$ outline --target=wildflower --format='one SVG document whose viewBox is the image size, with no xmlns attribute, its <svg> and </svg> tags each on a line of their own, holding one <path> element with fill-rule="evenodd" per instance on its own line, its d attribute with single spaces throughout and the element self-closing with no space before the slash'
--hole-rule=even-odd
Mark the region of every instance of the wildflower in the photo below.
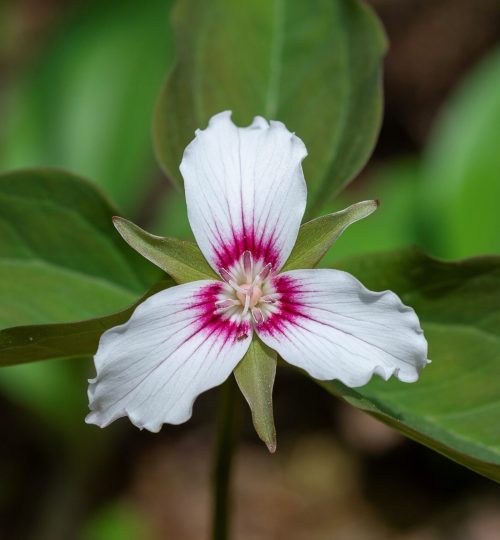
<svg viewBox="0 0 500 540">
<path fill-rule="evenodd" d="M 232 123 L 230 112 L 225 112 L 212 117 L 206 130 L 200 131 L 186 149 L 180 168 L 183 176 L 190 224 L 201 251 L 221 280 L 197 281 L 172 287 L 153 295 L 137 307 L 129 321 L 104 333 L 95 356 L 96 378 L 89 382 L 90 413 L 86 421 L 103 427 L 125 415 L 138 427 L 158 432 L 163 423 L 179 424 L 190 418 L 197 395 L 225 381 L 243 357 L 256 335 L 287 362 L 304 370 L 314 378 L 322 380 L 338 379 L 350 387 L 364 385 L 375 373 L 387 380 L 392 374 L 404 382 L 414 382 L 427 362 L 427 344 L 415 313 L 392 292 L 371 292 L 348 273 L 332 269 L 309 269 L 280 272 L 295 243 L 306 203 L 306 188 L 301 163 L 307 153 L 303 142 L 279 122 L 268 122 L 257 116 L 250 127 L 238 128 Z"/>
</svg>

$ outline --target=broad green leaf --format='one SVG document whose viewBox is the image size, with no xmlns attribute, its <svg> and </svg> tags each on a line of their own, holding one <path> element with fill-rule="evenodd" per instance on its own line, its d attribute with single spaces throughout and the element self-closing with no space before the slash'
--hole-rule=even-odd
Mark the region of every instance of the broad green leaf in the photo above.
<svg viewBox="0 0 500 540">
<path fill-rule="evenodd" d="M 289 258 L 283 268 L 283 271 L 315 267 L 333 244 L 345 230 L 349 225 L 370 215 L 378 208 L 379 204 L 377 200 L 356 203 L 341 211 L 329 214 L 313 220 L 302 225 L 299 231 L 296 243 Z"/>
<path fill-rule="evenodd" d="M 0 328 L 25 325 L 60 323 L 104 316 L 117 311 L 131 304 L 160 278 L 161 273 L 127 246 L 113 228 L 112 216 L 118 212 L 89 182 L 66 172 L 50 169 L 27 169 L 0 175 L 0 296 L 2 300 L 0 308 Z"/>
<path fill-rule="evenodd" d="M 113 221 L 116 228 L 126 242 L 143 256 L 165 271 L 179 284 L 206 279 L 220 279 L 209 266 L 195 242 L 166 237 L 161 237 L 150 234 L 131 222 L 121 217 L 114 217 Z"/>
<path fill-rule="evenodd" d="M 55 166 L 67 168 L 92 179 L 100 185 L 127 211 L 135 211 L 145 198 L 158 173 L 152 149 L 150 131 L 151 117 L 158 92 L 173 58 L 173 46 L 169 22 L 170 0 L 150 0 L 146 2 L 100 1 L 88 0 L 74 4 L 61 5 L 49 36 L 40 40 L 30 56 L 33 60 L 25 71 L 16 70 L 16 77 L 8 79 L 2 89 L 2 151 L 0 155 L 0 169 L 9 169 L 30 166 Z"/>
<path fill-rule="evenodd" d="M 122 322 L 120 317 L 80 323 L 70 326 L 73 333 L 65 334 L 67 322 L 102 316 L 121 310 L 133 302 L 160 278 L 161 272 L 127 246 L 115 231 L 111 218 L 117 211 L 93 186 L 83 179 L 62 171 L 47 169 L 34 169 L 7 173 L 0 177 L 0 316 L 0 366 L 65 355 L 93 354 L 100 334 L 107 326 Z M 65 440 L 79 440 L 84 431 L 83 419 L 86 408 L 85 386 L 90 363 L 74 363 L 45 362 L 36 364 L 11 366 L 0 371 L 0 387 L 3 395 L 31 411 L 46 424 L 65 431 Z M 18 328 L 9 328 L 16 325 L 31 325 Z"/>
<path fill-rule="evenodd" d="M 136 302 L 127 308 L 111 315 L 75 322 L 18 326 L 0 330 L 0 367 L 49 359 L 89 356 L 94 354 L 97 349 L 100 337 L 107 329 L 124 323 L 129 319 L 137 305 L 153 294 L 176 284 L 167 278 L 155 285 L 142 297 Z"/>
<path fill-rule="evenodd" d="M 407 305 L 413 306 L 419 316 L 429 344 L 429 357 L 433 361 L 422 373 L 418 383 L 407 384 L 394 380 L 387 382 L 377 379 L 362 388 L 349 389 L 338 383 L 320 383 L 331 392 L 368 411 L 415 440 L 488 477 L 500 482 L 500 257 L 474 258 L 456 262 L 444 262 L 431 258 L 416 250 L 407 249 L 383 254 L 365 255 L 345 260 L 336 266 L 350 272 L 372 290 L 393 289 Z"/>
<path fill-rule="evenodd" d="M 258 435 L 272 453 L 276 452 L 276 433 L 274 424 L 272 394 L 276 371 L 277 357 L 276 352 L 269 348 L 255 336 L 246 354 L 233 372 L 239 387 L 250 407 L 254 426 Z"/>
<path fill-rule="evenodd" d="M 366 5 L 357 0 L 314 0 L 310 2 L 298 2 L 291 0 L 258 1 L 228 0 L 181 0 L 174 11 L 177 51 L 177 61 L 162 91 L 154 119 L 154 136 L 157 156 L 166 173 L 180 184 L 181 178 L 178 169 L 184 149 L 193 137 L 195 129 L 205 127 L 213 114 L 229 109 L 233 111 L 235 121 L 241 125 L 249 124 L 255 114 L 282 121 L 303 139 L 310 155 L 304 164 L 306 178 L 309 184 L 310 209 L 323 204 L 325 198 L 339 191 L 365 163 L 372 149 L 379 129 L 381 114 L 381 59 L 386 47 L 385 35 L 375 15 Z"/>
<path fill-rule="evenodd" d="M 500 113 L 500 47 L 486 58 L 466 79 L 447 103 L 436 125 L 424 157 L 422 185 L 423 200 L 426 210 L 429 237 L 435 238 L 435 252 L 446 257 L 460 257 L 500 251 L 500 224 L 498 216 L 498 202 L 500 198 L 500 184 L 499 180 L 500 162 L 499 139 Z"/>
</svg>

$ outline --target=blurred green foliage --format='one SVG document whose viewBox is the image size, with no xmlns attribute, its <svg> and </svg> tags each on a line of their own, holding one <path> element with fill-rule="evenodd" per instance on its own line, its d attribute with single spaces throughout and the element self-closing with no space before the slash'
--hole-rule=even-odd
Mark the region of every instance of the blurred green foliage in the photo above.
<svg viewBox="0 0 500 540">
<path fill-rule="evenodd" d="M 150 132 L 151 118 L 158 93 L 174 54 L 168 18 L 171 0 L 153 0 L 143 3 L 114 0 L 108 2 L 82 2 L 75 11 L 69 8 L 52 36 L 41 47 L 31 65 L 7 86 L 0 153 L 1 170 L 30 166 L 59 166 L 90 178 L 102 186 L 118 205 L 128 212 L 136 212 L 159 173 L 154 159 Z"/>
<path fill-rule="evenodd" d="M 81 536 L 81 540 L 135 540 L 148 538 L 146 529 L 136 509 L 132 506 L 123 502 L 117 502 L 104 508 L 93 517 L 86 526 Z"/>
<path fill-rule="evenodd" d="M 419 245 L 434 255 L 448 259 L 500 252 L 500 222 L 498 208 L 500 197 L 500 155 L 498 139 L 500 120 L 500 48 L 492 53 L 470 72 L 445 104 L 433 127 L 432 134 L 422 155 L 400 157 L 374 165 L 366 172 L 362 180 L 340 195 L 334 203 L 325 207 L 327 211 L 337 210 L 362 199 L 380 199 L 381 206 L 375 214 L 350 228 L 338 241 L 322 262 L 324 266 L 334 265 L 336 261 L 346 256 L 392 249 L 409 245 Z"/>
<path fill-rule="evenodd" d="M 74 422 L 87 406 L 85 376 L 89 371 L 82 364 L 78 365 L 67 361 L 54 360 L 45 362 L 14 366 L 3 368 L 0 377 L 0 388 L 3 394 L 22 408 L 31 412 L 41 424 L 50 427 L 55 433 L 72 434 L 81 432 L 81 426 Z M 78 420 L 83 421 L 82 416 Z"/>
<path fill-rule="evenodd" d="M 363 253 L 377 252 L 414 244 L 420 244 L 418 191 L 419 181 L 419 163 L 416 157 L 407 156 L 398 158 L 374 168 L 364 183 L 342 194 L 335 203 L 334 209 L 366 199 L 376 199 L 380 201 L 380 206 L 375 213 L 365 219 L 352 225 L 338 240 L 321 263 L 322 267 L 335 265 L 335 261 L 347 256 Z"/>
<path fill-rule="evenodd" d="M 423 159 L 422 172 L 422 208 L 426 216 L 425 231 L 432 250 L 443 256 L 455 258 L 500 251 L 500 220 L 499 216 L 500 182 L 500 47 L 477 66 L 447 102 L 435 127 Z"/>
</svg>

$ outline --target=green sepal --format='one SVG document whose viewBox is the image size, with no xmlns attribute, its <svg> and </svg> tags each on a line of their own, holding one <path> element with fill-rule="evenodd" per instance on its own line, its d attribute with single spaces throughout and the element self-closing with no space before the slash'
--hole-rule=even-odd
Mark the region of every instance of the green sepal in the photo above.
<svg viewBox="0 0 500 540">
<path fill-rule="evenodd" d="M 254 427 L 259 437 L 266 445 L 271 453 L 275 452 L 277 446 L 273 412 L 272 394 L 276 371 L 277 354 L 254 335 L 246 355 L 234 370 L 234 374 L 239 387 L 250 407 Z"/>
<path fill-rule="evenodd" d="M 285 271 L 296 269 L 302 269 L 315 267 L 333 244 L 345 230 L 349 225 L 370 215 L 380 206 L 378 200 L 370 200 L 356 203 L 343 210 L 320 217 L 303 224 L 300 228 L 296 243 L 291 253 L 282 270 Z"/>
<path fill-rule="evenodd" d="M 152 287 L 136 302 L 125 309 L 109 315 L 76 322 L 19 326 L 7 328 L 0 331 L 0 367 L 50 359 L 78 357 L 93 355 L 97 349 L 100 337 L 108 329 L 126 322 L 130 317 L 137 306 L 150 296 L 175 284 L 172 279 L 167 277 Z"/>
<path fill-rule="evenodd" d="M 167 237 L 162 237 L 150 234 L 131 222 L 121 217 L 115 216 L 113 222 L 116 228 L 125 241 L 140 254 L 166 272 L 179 284 L 208 279 L 220 279 L 210 267 L 195 242 Z"/>
</svg>

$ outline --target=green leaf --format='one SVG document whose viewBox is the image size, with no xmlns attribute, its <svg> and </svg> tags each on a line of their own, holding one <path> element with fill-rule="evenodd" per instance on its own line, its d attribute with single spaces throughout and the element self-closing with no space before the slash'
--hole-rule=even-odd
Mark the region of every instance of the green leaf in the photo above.
<svg viewBox="0 0 500 540">
<path fill-rule="evenodd" d="M 447 103 L 435 126 L 428 148 L 424 156 L 422 185 L 423 205 L 426 209 L 427 235 L 435 241 L 435 252 L 446 257 L 462 257 L 500 251 L 500 241 L 498 211 L 498 202 L 500 198 L 500 184 L 499 180 L 500 160 L 498 133 L 500 120 L 500 48 L 497 48 L 469 75 Z"/>
<path fill-rule="evenodd" d="M 356 203 L 341 211 L 329 214 L 313 220 L 302 225 L 299 231 L 296 243 L 289 258 L 283 267 L 283 271 L 315 267 L 333 244 L 345 230 L 351 224 L 372 214 L 379 207 L 379 202 L 375 200 Z"/>
<path fill-rule="evenodd" d="M 413 306 L 419 316 L 429 344 L 429 357 L 433 361 L 423 372 L 418 383 L 406 384 L 393 379 L 387 383 L 377 378 L 362 388 L 350 389 L 336 382 L 320 383 L 332 393 L 340 395 L 356 406 L 368 411 L 415 440 L 492 479 L 500 481 L 500 319 L 500 257 L 474 258 L 456 262 L 444 262 L 431 258 L 416 250 L 407 249 L 381 254 L 361 256 L 345 260 L 337 265 L 340 269 L 351 272 L 372 290 L 393 289 L 407 305 Z"/>
<path fill-rule="evenodd" d="M 0 309 L 0 329 L 14 326 L 59 323 L 101 317 L 120 310 L 129 305 L 160 279 L 161 272 L 127 247 L 113 228 L 112 217 L 117 212 L 98 190 L 85 180 L 66 172 L 52 169 L 28 169 L 0 175 L 0 295 L 2 302 Z"/>
<path fill-rule="evenodd" d="M 172 0 L 151 0 L 147 2 L 124 2 L 120 0 L 89 1 L 70 6 L 62 6 L 47 38 L 37 41 L 28 70 L 16 70 L 16 77 L 5 81 L 3 92 L 6 102 L 2 108 L 2 151 L 0 157 L 0 169 L 9 169 L 30 166 L 55 166 L 68 168 L 92 179 L 100 185 L 127 211 L 134 211 L 142 202 L 158 174 L 151 145 L 150 127 L 152 111 L 167 70 L 173 59 L 173 46 L 168 18 Z"/>
<path fill-rule="evenodd" d="M 114 216 L 113 221 L 116 228 L 126 242 L 139 253 L 169 274 L 178 284 L 207 279 L 220 279 L 210 267 L 195 242 L 166 237 L 161 237 L 150 234 L 131 222 L 123 218 Z"/>
<path fill-rule="evenodd" d="M 160 96 L 153 127 L 156 151 L 159 162 L 170 177 L 181 183 L 178 167 L 185 147 L 193 138 L 195 129 L 205 127 L 213 114 L 230 109 L 234 111 L 234 120 L 241 125 L 248 124 L 255 115 L 281 120 L 304 140 L 310 155 L 304 165 L 306 178 L 309 185 L 310 209 L 323 203 L 325 198 L 339 191 L 365 163 L 373 147 L 379 128 L 381 116 L 381 58 L 386 48 L 385 35 L 376 17 L 366 5 L 357 0 L 314 0 L 310 2 L 297 2 L 292 0 L 258 1 L 253 2 L 226 0 L 181 0 L 174 12 L 174 26 L 176 31 L 177 61 Z"/>
<path fill-rule="evenodd" d="M 239 387 L 250 407 L 252 415 L 253 424 L 258 435 L 272 453 L 276 452 L 276 433 L 274 424 L 272 394 L 276 370 L 277 354 L 263 343 L 255 336 L 246 354 L 233 372 Z"/>
<path fill-rule="evenodd" d="M 130 317 L 137 306 L 150 296 L 164 289 L 176 284 L 168 278 L 154 286 L 136 302 L 125 309 L 107 316 L 69 323 L 49 324 L 43 324 L 13 327 L 0 330 L 0 367 L 42 360 L 61 358 L 78 357 L 93 355 L 97 349 L 100 337 L 107 329 L 125 323 Z"/>
</svg>

